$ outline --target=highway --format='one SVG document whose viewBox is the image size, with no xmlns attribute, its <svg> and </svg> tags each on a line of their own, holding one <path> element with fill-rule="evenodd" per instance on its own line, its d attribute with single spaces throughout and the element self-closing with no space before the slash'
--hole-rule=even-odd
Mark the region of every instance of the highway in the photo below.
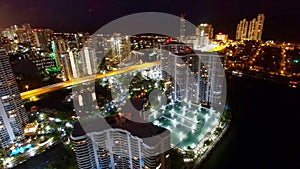
<svg viewBox="0 0 300 169">
<path fill-rule="evenodd" d="M 160 61 L 156 61 L 154 62 L 144 63 L 142 64 L 130 66 L 116 70 L 106 72 L 105 74 L 100 73 L 95 75 L 88 76 L 74 79 L 63 82 L 58 83 L 31 90 L 24 92 L 23 92 L 20 94 L 22 99 L 24 100 L 36 96 L 50 92 L 58 90 L 71 86 L 86 82 L 93 81 L 96 79 L 100 79 L 102 78 L 111 76 L 123 73 L 128 72 L 135 70 L 142 69 L 160 64 Z"/>
</svg>

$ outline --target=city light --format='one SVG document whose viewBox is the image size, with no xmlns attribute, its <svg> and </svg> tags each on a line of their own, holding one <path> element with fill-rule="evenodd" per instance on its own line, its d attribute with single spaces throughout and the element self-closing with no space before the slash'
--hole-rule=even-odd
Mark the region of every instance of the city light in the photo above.
<svg viewBox="0 0 300 169">
<path fill-rule="evenodd" d="M 270 35 L 264 22 L 272 22 L 270 12 L 266 16 L 262 13 L 247 19 L 242 17 L 230 26 L 236 30 L 218 34 L 213 30 L 222 30 L 220 24 L 212 25 L 214 17 L 205 17 L 208 23 L 200 23 L 188 30 L 191 23 L 185 20 L 185 13 L 176 19 L 176 24 L 179 28 L 177 37 L 150 34 L 132 35 L 126 31 L 126 26 L 144 27 L 151 29 L 146 23 L 137 23 L 119 27 L 126 32 L 119 33 L 112 29 L 113 34 L 105 34 L 100 30 L 91 35 L 82 32 L 72 33 L 61 33 L 45 28 L 32 28 L 30 24 L 16 25 L 0 29 L 0 75 L 0 84 L 3 90 L 0 94 L 1 159 L 4 168 L 12 168 L 60 143 L 68 150 L 74 151 L 75 158 L 69 154 L 62 160 L 70 162 L 76 160 L 79 168 L 119 168 L 170 168 L 171 162 L 182 162 L 185 166 L 177 166 L 182 168 L 197 167 L 227 131 L 231 123 L 231 114 L 227 102 L 244 106 L 244 101 L 256 109 L 252 102 L 259 100 L 266 105 L 270 98 L 265 98 L 267 91 L 260 81 L 268 81 L 272 84 L 278 83 L 288 86 L 290 94 L 296 93 L 300 85 L 300 44 L 293 42 L 280 42 L 276 39 L 265 41 Z M 92 120 L 96 117 L 105 118 L 110 125 L 107 130 L 90 132 L 79 122 Z M 274 93 L 280 91 L 279 104 L 286 106 L 285 100 L 296 105 L 297 99 L 285 96 L 281 90 L 269 89 Z M 95 8 L 88 9 L 90 17 L 98 16 L 97 3 L 91 2 Z M 46 157 L 41 167 L 52 167 L 57 164 Z M 260 121 L 251 117 L 250 129 L 259 128 Z M 19 66 L 29 62 L 35 75 L 26 75 L 31 72 L 31 67 L 20 71 Z M 227 87 L 232 94 L 241 93 L 237 98 L 226 97 Z M 127 111 L 127 103 L 136 104 L 136 111 Z M 153 141 L 149 144 L 147 137 L 160 136 L 158 142 Z M 250 101 L 246 98 L 257 91 L 261 92 Z M 51 106 L 48 102 L 60 101 L 57 105 Z M 173 151 L 179 151 L 178 157 L 173 158 Z M 92 111 L 88 110 L 89 106 L 86 102 L 91 103 Z M 245 112 L 237 115 L 242 117 L 249 112 Z M 246 85 L 236 85 L 237 81 L 242 84 L 246 81 Z M 116 3 L 114 9 L 122 9 Z M 246 86 L 245 93 L 239 89 Z M 98 129 L 98 125 L 87 124 Z M 167 24 L 168 29 L 172 32 L 172 27 Z M 21 6 L 14 4 L 11 9 Z M 60 10 L 59 14 L 70 10 Z M 152 24 L 156 28 L 165 24 L 158 25 Z M 257 85 L 253 85 L 254 81 L 259 81 Z M 242 121 L 247 118 L 235 118 Z M 59 28 L 64 25 L 54 24 Z M 169 148 L 163 151 L 159 148 Z M 196 2 L 193 6 L 200 6 Z M 274 26 L 273 31 L 278 34 Z M 36 108 L 30 108 L 32 104 Z M 242 127 L 239 131 L 244 132 Z M 44 15 L 42 11 L 40 18 Z"/>
</svg>

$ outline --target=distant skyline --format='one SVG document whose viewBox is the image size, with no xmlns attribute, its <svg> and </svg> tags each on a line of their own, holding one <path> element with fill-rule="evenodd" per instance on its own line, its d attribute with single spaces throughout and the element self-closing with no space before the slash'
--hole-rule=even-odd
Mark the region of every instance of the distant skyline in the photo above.
<svg viewBox="0 0 300 169">
<path fill-rule="evenodd" d="M 228 33 L 231 39 L 235 38 L 236 27 L 238 22 L 244 18 L 251 19 L 255 17 L 260 13 L 265 13 L 265 21 L 262 40 L 275 40 L 300 42 L 299 32 L 300 28 L 300 24 L 299 20 L 300 16 L 299 8 L 300 2 L 296 0 L 285 1 L 275 0 L 254 0 L 250 1 L 236 0 L 229 0 L 225 2 L 220 0 L 207 0 L 203 1 L 189 0 L 184 1 L 180 0 L 152 0 L 151 2 L 138 0 L 130 0 L 126 1 L 120 0 L 111 0 L 107 1 L 99 0 L 28 0 L 0 0 L 0 27 L 4 28 L 15 24 L 20 25 L 24 23 L 31 23 L 32 27 L 50 28 L 57 32 L 70 32 L 87 31 L 92 33 L 107 23 L 125 15 L 141 12 L 162 12 L 180 16 L 181 13 L 185 13 L 187 20 L 195 24 L 206 23 L 210 23 L 214 25 L 215 34 L 219 32 Z"/>
</svg>

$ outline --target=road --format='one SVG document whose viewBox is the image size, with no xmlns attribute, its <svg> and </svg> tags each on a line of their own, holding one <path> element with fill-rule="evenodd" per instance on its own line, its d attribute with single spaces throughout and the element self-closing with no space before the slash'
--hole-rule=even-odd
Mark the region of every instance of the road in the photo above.
<svg viewBox="0 0 300 169">
<path fill-rule="evenodd" d="M 95 75 L 88 76 L 70 80 L 63 82 L 58 83 L 51 85 L 46 86 L 28 91 L 24 92 L 20 94 L 22 99 L 28 99 L 32 97 L 36 96 L 50 92 L 58 90 L 71 86 L 86 82 L 90 81 L 94 81 L 95 79 L 99 79 L 123 73 L 135 70 L 142 69 L 160 64 L 160 61 L 156 61 L 154 62 L 144 63 L 142 64 L 130 66 L 116 70 L 107 72 L 104 74 L 100 73 Z"/>
</svg>

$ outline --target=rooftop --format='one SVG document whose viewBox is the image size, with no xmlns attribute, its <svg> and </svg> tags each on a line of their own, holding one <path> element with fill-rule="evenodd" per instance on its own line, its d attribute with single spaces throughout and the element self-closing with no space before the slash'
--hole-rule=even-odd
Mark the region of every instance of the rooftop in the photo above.
<svg viewBox="0 0 300 169">
<path fill-rule="evenodd" d="M 134 136 L 136 136 L 140 138 L 146 138 L 156 136 L 162 133 L 167 130 L 165 128 L 153 125 L 151 122 L 144 123 L 140 123 L 132 121 L 127 119 L 120 113 L 119 114 L 115 114 L 114 116 L 103 118 L 94 119 L 86 120 L 78 122 L 74 125 L 74 129 L 72 133 L 72 137 L 77 137 L 82 136 L 88 133 L 97 132 L 101 132 L 108 129 L 112 128 L 116 128 L 125 130 L 129 132 Z"/>
</svg>

